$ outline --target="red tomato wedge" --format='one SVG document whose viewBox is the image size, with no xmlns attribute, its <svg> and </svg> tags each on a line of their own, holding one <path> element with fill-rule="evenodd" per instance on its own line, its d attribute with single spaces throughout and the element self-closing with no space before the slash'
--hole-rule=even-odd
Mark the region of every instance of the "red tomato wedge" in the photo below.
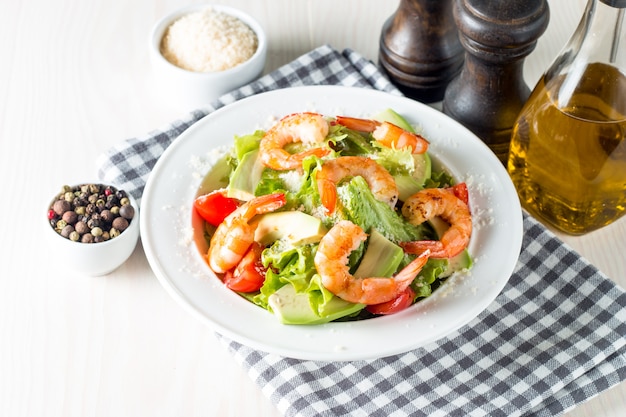
<svg viewBox="0 0 626 417">
<path fill-rule="evenodd" d="M 412 304 L 415 294 L 411 287 L 407 287 L 407 289 L 401 293 L 394 299 L 387 302 L 378 304 L 370 305 L 366 306 L 366 310 L 373 314 L 382 315 L 394 314 L 407 308 Z"/>
<path fill-rule="evenodd" d="M 198 214 L 206 221 L 214 226 L 218 226 L 230 214 L 239 206 L 238 200 L 232 198 L 226 197 L 224 190 L 219 190 L 197 197 L 194 201 L 194 207 Z"/>
<path fill-rule="evenodd" d="M 467 187 L 466 183 L 459 183 L 449 188 L 455 196 L 461 200 L 466 204 L 469 205 L 469 196 Z"/>
<path fill-rule="evenodd" d="M 234 291 L 248 293 L 258 291 L 264 283 L 266 271 L 261 262 L 261 255 L 264 248 L 260 243 L 254 242 L 248 250 L 238 265 L 235 269 L 224 274 L 223 281 L 228 288 Z"/>
</svg>

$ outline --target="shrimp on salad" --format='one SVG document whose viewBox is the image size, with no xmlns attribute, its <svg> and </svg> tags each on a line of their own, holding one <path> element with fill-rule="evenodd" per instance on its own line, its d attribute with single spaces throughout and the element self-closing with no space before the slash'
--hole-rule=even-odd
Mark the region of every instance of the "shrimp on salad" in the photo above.
<svg viewBox="0 0 626 417">
<path fill-rule="evenodd" d="M 468 245 L 472 231 L 472 220 L 468 204 L 448 189 L 436 188 L 427 188 L 416 193 L 406 200 L 402 208 L 402 214 L 411 224 L 418 225 L 437 216 L 439 216 L 451 225 L 443 234 L 438 241 L 425 240 L 423 241 L 403 242 L 399 244 L 408 253 L 418 254 L 424 251 L 430 251 L 430 258 L 451 258 L 462 252 Z"/>
<path fill-rule="evenodd" d="M 359 176 L 363 177 L 378 200 L 385 202 L 392 208 L 394 208 L 398 198 L 398 189 L 395 181 L 393 177 L 387 170 L 372 159 L 367 157 L 353 156 L 345 156 L 334 159 L 324 161 L 321 169 L 317 172 L 316 177 L 317 184 L 322 204 L 329 214 L 333 213 L 336 206 L 337 196 L 336 186 L 342 179 L 350 177 Z"/>
<path fill-rule="evenodd" d="M 367 236 L 361 227 L 347 220 L 342 220 L 337 223 L 331 229 L 321 240 L 314 259 L 315 266 L 321 277 L 323 286 L 337 296 L 349 302 L 371 305 L 384 303 L 393 300 L 406 290 L 428 260 L 428 250 L 422 253 L 392 278 L 378 277 L 357 278 L 350 274 L 347 263 L 350 253 L 366 240 Z"/>
<path fill-rule="evenodd" d="M 319 145 L 323 143 L 329 131 L 329 124 L 323 116 L 316 113 L 304 112 L 287 115 L 266 132 L 260 143 L 260 157 L 263 164 L 268 167 L 275 170 L 289 170 L 299 168 L 304 158 L 311 155 L 322 157 L 330 153 L 330 149 L 317 147 L 294 154 L 289 153 L 284 147 L 289 143 L 301 142 L 307 145 Z"/>
<path fill-rule="evenodd" d="M 237 266 L 254 241 L 255 228 L 254 224 L 250 222 L 256 215 L 274 211 L 286 204 L 286 200 L 284 194 L 280 193 L 275 193 L 254 198 L 240 206 L 231 213 L 225 219 L 217 228 L 210 242 L 208 254 L 208 259 L 209 265 L 214 272 L 219 273 L 223 273 Z"/>
<path fill-rule="evenodd" d="M 417 154 L 425 153 L 428 149 L 429 143 L 425 138 L 420 135 L 407 131 L 396 125 L 389 122 L 379 122 L 374 120 L 340 116 L 336 116 L 336 123 L 351 129 L 362 132 L 371 132 L 374 139 L 386 146 L 398 149 L 402 149 L 406 147 L 410 147 L 412 153 Z"/>
</svg>

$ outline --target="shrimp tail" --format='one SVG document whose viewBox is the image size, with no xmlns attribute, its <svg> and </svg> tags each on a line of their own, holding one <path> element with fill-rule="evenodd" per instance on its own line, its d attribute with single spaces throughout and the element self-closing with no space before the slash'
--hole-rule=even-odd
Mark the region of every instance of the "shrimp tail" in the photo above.
<svg viewBox="0 0 626 417">
<path fill-rule="evenodd" d="M 262 214 L 272 212 L 284 206 L 286 202 L 285 194 L 281 193 L 270 194 L 261 196 L 254 199 L 252 203 L 248 205 L 245 213 L 242 217 L 249 221 L 253 217 L 258 214 Z"/>
<path fill-rule="evenodd" d="M 403 286 L 402 291 L 407 288 L 419 273 L 430 257 L 431 253 L 429 249 L 427 249 L 422 252 L 413 260 L 408 264 L 399 272 L 394 276 L 394 280 L 399 283 Z"/>
<path fill-rule="evenodd" d="M 419 241 L 399 242 L 399 246 L 407 253 L 420 255 L 426 252 L 430 252 L 430 257 L 438 259 L 441 258 L 447 258 L 447 252 L 443 246 L 442 241 L 424 240 L 423 241 Z"/>
<path fill-rule="evenodd" d="M 305 151 L 304 151 L 299 154 L 298 155 L 297 159 L 300 163 L 307 157 L 311 156 L 315 156 L 319 158 L 322 158 L 328 155 L 331 151 L 330 149 L 322 148 L 315 148 Z"/>
<path fill-rule="evenodd" d="M 336 123 L 349 129 L 358 131 L 359 132 L 373 132 L 377 127 L 380 123 L 373 120 L 364 119 L 344 116 L 335 116 Z"/>
<path fill-rule="evenodd" d="M 393 124 L 387 122 L 383 122 L 374 130 L 373 135 L 374 138 L 385 146 L 400 149 L 408 147 L 411 149 L 411 153 L 416 154 L 420 154 L 425 153 L 428 149 L 429 142 L 423 136 L 409 132 Z"/>
<path fill-rule="evenodd" d="M 336 116 L 336 123 L 356 131 L 372 133 L 372 137 L 385 146 L 399 149 L 410 148 L 413 154 L 423 154 L 428 150 L 429 142 L 423 136 L 406 130 L 390 122 L 381 122 L 373 120 L 364 119 L 342 116 Z"/>
<path fill-rule="evenodd" d="M 421 270 L 428 260 L 430 252 L 427 250 L 421 254 L 407 265 L 392 278 L 381 278 L 375 277 L 369 278 L 365 278 L 360 281 L 361 287 L 360 299 L 352 301 L 371 305 L 390 301 L 394 299 L 397 295 L 406 290 Z"/>
<path fill-rule="evenodd" d="M 322 205 L 323 205 L 329 215 L 333 213 L 335 209 L 337 200 L 337 191 L 335 183 L 329 180 L 323 179 L 319 179 L 317 182 L 319 192 Z"/>
</svg>

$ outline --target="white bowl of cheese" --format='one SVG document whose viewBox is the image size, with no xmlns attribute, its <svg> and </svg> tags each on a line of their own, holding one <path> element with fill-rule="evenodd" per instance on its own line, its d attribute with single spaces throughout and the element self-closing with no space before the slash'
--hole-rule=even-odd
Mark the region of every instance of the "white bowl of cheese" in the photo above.
<svg viewBox="0 0 626 417">
<path fill-rule="evenodd" d="M 196 5 L 177 10 L 160 19 L 153 27 L 150 37 L 150 53 L 155 87 L 163 98 L 178 107 L 188 110 L 204 107 L 224 94 L 251 82 L 263 74 L 267 53 L 267 40 L 264 30 L 256 20 L 240 10 L 221 5 Z"/>
</svg>

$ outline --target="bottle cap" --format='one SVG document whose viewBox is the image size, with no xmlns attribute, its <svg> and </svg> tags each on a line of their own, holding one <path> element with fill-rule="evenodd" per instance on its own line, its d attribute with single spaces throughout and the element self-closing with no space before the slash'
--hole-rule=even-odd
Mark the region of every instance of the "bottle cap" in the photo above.
<svg viewBox="0 0 626 417">
<path fill-rule="evenodd" d="M 601 2 L 609 6 L 617 8 L 626 8 L 626 0 L 601 0 Z"/>
</svg>

